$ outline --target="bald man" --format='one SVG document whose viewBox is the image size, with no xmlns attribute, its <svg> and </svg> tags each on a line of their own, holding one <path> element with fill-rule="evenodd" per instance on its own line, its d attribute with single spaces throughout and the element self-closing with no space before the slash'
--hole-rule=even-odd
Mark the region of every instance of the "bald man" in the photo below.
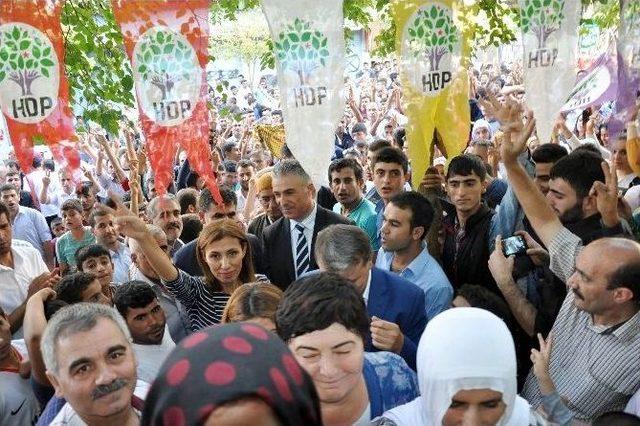
<svg viewBox="0 0 640 426">
<path fill-rule="evenodd" d="M 640 261 L 640 246 L 637 242 L 620 238 L 606 238 L 598 240 L 584 247 L 581 239 L 564 227 L 536 185 L 516 160 L 536 122 L 530 121 L 521 135 L 506 133 L 501 152 L 510 183 L 530 223 L 549 251 L 551 269 L 567 286 L 568 292 L 551 331 L 552 339 L 549 368 L 549 380 L 537 380 L 532 370 L 527 379 L 522 394 L 535 409 L 542 405 L 548 412 L 563 399 L 575 420 L 589 422 L 607 411 L 622 411 L 631 397 L 640 387 Z M 602 216 L 603 226 L 612 228 L 620 223 L 617 211 L 617 173 L 603 161 L 602 166 L 606 182 L 594 182 L 591 192 L 597 200 L 597 207 Z M 529 239 L 530 248 L 541 248 L 533 240 Z M 501 248 L 501 240 L 498 236 L 496 249 Z"/>
</svg>

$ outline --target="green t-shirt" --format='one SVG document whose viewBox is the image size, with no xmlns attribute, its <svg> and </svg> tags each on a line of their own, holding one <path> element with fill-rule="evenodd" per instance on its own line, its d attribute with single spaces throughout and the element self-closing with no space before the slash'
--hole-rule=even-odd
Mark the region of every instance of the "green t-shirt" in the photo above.
<svg viewBox="0 0 640 426">
<path fill-rule="evenodd" d="M 370 201 L 364 198 L 363 198 L 358 207 L 349 213 L 348 218 L 354 221 L 356 225 L 365 231 L 369 238 L 373 252 L 376 251 L 380 248 L 378 236 L 377 221 L 377 215 L 374 204 Z M 336 203 L 333 208 L 333 211 L 338 214 L 341 214 L 342 207 L 340 203 Z"/>
<path fill-rule="evenodd" d="M 91 228 L 85 227 L 84 230 L 83 240 L 77 241 L 72 237 L 71 231 L 68 231 L 59 238 L 57 239 L 56 246 L 56 253 L 57 259 L 60 264 L 65 264 L 69 266 L 71 272 L 75 272 L 77 268 L 76 267 L 75 252 L 79 249 L 88 245 L 96 243 L 95 237 L 91 231 Z"/>
</svg>

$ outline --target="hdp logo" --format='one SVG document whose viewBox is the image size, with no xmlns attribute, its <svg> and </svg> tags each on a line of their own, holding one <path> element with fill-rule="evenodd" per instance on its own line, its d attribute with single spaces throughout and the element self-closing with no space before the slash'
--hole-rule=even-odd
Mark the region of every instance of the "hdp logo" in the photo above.
<svg viewBox="0 0 640 426">
<path fill-rule="evenodd" d="M 520 23 L 524 36 L 531 35 L 537 40 L 537 51 L 532 51 L 528 52 L 528 58 L 525 65 L 529 68 L 546 67 L 554 65 L 558 55 L 558 48 L 548 48 L 547 43 L 550 36 L 554 33 L 559 30 L 565 17 L 563 12 L 565 3 L 565 0 L 525 0 L 521 10 L 521 21 Z"/>
<path fill-rule="evenodd" d="M 190 117 L 197 103 L 202 82 L 202 75 L 195 51 L 189 42 L 182 34 L 176 33 L 165 27 L 153 27 L 144 33 L 134 48 L 133 57 L 133 66 L 134 76 L 137 82 L 138 96 L 144 112 L 150 119 L 163 126 L 173 126 L 182 123 Z"/>
<path fill-rule="evenodd" d="M 460 40 L 457 28 L 452 18 L 452 10 L 446 6 L 439 3 L 428 3 L 419 8 L 408 21 L 405 30 L 403 42 L 403 60 L 413 71 L 408 73 L 415 87 L 419 88 L 422 93 L 429 95 L 435 95 L 445 88 L 451 81 L 452 73 L 454 69 L 454 55 L 459 52 Z"/>
<path fill-rule="evenodd" d="M 3 112 L 9 117 L 19 122 L 30 124 L 41 122 L 49 116 L 57 104 L 59 81 L 59 62 L 55 51 L 49 38 L 33 26 L 22 23 L 13 22 L 0 26 L 0 100 Z"/>
<path fill-rule="evenodd" d="M 298 80 L 298 85 L 292 89 L 296 107 L 316 105 L 321 105 L 327 94 L 326 87 L 322 86 L 314 87 L 317 70 L 326 67 L 330 54 L 327 45 L 329 39 L 321 32 L 312 28 L 309 22 L 296 18 L 293 23 L 286 26 L 274 43 L 274 50 L 282 68 L 296 75 Z"/>
</svg>

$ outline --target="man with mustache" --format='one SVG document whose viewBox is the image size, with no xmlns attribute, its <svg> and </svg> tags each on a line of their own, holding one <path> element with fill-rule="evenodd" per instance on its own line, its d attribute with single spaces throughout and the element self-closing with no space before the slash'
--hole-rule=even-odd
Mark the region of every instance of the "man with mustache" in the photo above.
<svg viewBox="0 0 640 426">
<path fill-rule="evenodd" d="M 138 383 L 140 393 L 136 387 L 137 383 L 136 370 L 136 358 L 130 341 L 131 337 L 126 324 L 120 315 L 114 308 L 92 303 L 79 303 L 61 309 L 48 323 L 42 339 L 42 353 L 46 369 L 46 373 L 56 392 L 56 396 L 65 398 L 67 402 L 57 415 L 51 424 L 97 425 L 108 424 L 127 426 L 138 425 L 142 403 L 138 394 L 145 393 L 144 382 Z"/>
<path fill-rule="evenodd" d="M 549 251 L 551 269 L 567 286 L 568 293 L 552 328 L 553 344 L 549 351 L 548 378 L 537 380 L 532 369 L 521 393 L 535 409 L 542 406 L 549 412 L 564 400 L 574 419 L 588 422 L 608 411 L 621 411 L 635 392 L 640 388 L 640 370 L 637 362 L 640 351 L 640 302 L 640 243 L 620 238 L 602 238 L 585 246 L 581 239 L 564 226 L 533 181 L 516 160 L 535 125 L 535 120 L 530 119 L 522 134 L 512 134 L 511 129 L 519 127 L 515 121 L 505 126 L 505 138 L 500 150 L 511 185 L 533 228 Z M 616 171 L 603 161 L 601 165 L 605 180 L 595 182 L 589 192 L 602 216 L 603 225 L 608 228 L 618 226 L 620 221 L 617 210 L 618 194 Z M 549 346 L 538 334 L 542 346 Z M 499 236 L 496 245 L 502 246 Z"/>
<path fill-rule="evenodd" d="M 138 378 L 148 383 L 153 383 L 162 364 L 175 345 L 166 326 L 166 319 L 164 311 L 158 300 L 155 293 L 149 284 L 139 281 L 131 281 L 118 287 L 114 295 L 114 304 L 126 322 L 133 340 L 133 349 L 138 360 L 137 372 Z"/>
<path fill-rule="evenodd" d="M 89 219 L 92 230 L 96 238 L 97 243 L 108 249 L 113 266 L 113 281 L 117 283 L 123 283 L 129 281 L 129 271 L 131 264 L 131 253 L 128 247 L 119 240 L 119 235 L 114 224 L 114 220 L 113 215 L 102 209 L 95 209 L 91 214 Z"/>
<path fill-rule="evenodd" d="M 333 211 L 354 221 L 356 225 L 365 231 L 369 238 L 371 246 L 374 251 L 380 249 L 377 233 L 377 216 L 374 204 L 370 201 L 365 199 L 363 195 L 364 181 L 363 168 L 355 159 L 345 158 L 332 161 L 328 171 L 330 187 L 333 194 L 338 202 L 333 206 Z"/>
<path fill-rule="evenodd" d="M 181 215 L 180 207 L 174 197 L 169 195 L 154 197 L 147 206 L 146 212 L 148 217 L 152 224 L 160 227 L 166 234 L 169 247 L 170 256 L 172 256 L 185 244 L 179 239 L 183 226 Z"/>
</svg>

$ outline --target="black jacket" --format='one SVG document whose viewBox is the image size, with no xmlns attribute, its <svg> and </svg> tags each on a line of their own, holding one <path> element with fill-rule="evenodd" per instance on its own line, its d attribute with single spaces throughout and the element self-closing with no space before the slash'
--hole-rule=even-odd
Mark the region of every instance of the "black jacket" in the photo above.
<svg viewBox="0 0 640 426">
<path fill-rule="evenodd" d="M 295 269 L 291 244 L 291 228 L 289 219 L 282 217 L 274 223 L 263 230 L 263 238 L 262 243 L 264 256 L 263 260 L 263 264 L 265 268 L 265 273 L 273 284 L 284 290 L 296 279 L 295 273 Z M 333 224 L 354 224 L 352 221 L 337 214 L 318 205 L 310 251 L 311 252 L 309 270 L 313 270 L 318 268 L 313 252 L 317 234 L 323 229 Z"/>
<path fill-rule="evenodd" d="M 473 284 L 485 287 L 497 294 L 501 295 L 488 267 L 488 262 L 490 254 L 488 241 L 491 222 L 495 212 L 482 203 L 479 210 L 467 220 L 464 234 L 456 250 L 456 223 L 457 217 L 454 209 L 448 211 L 448 215 L 442 219 L 445 233 L 445 239 L 442 256 L 443 268 L 455 291 L 465 284 Z"/>
</svg>

